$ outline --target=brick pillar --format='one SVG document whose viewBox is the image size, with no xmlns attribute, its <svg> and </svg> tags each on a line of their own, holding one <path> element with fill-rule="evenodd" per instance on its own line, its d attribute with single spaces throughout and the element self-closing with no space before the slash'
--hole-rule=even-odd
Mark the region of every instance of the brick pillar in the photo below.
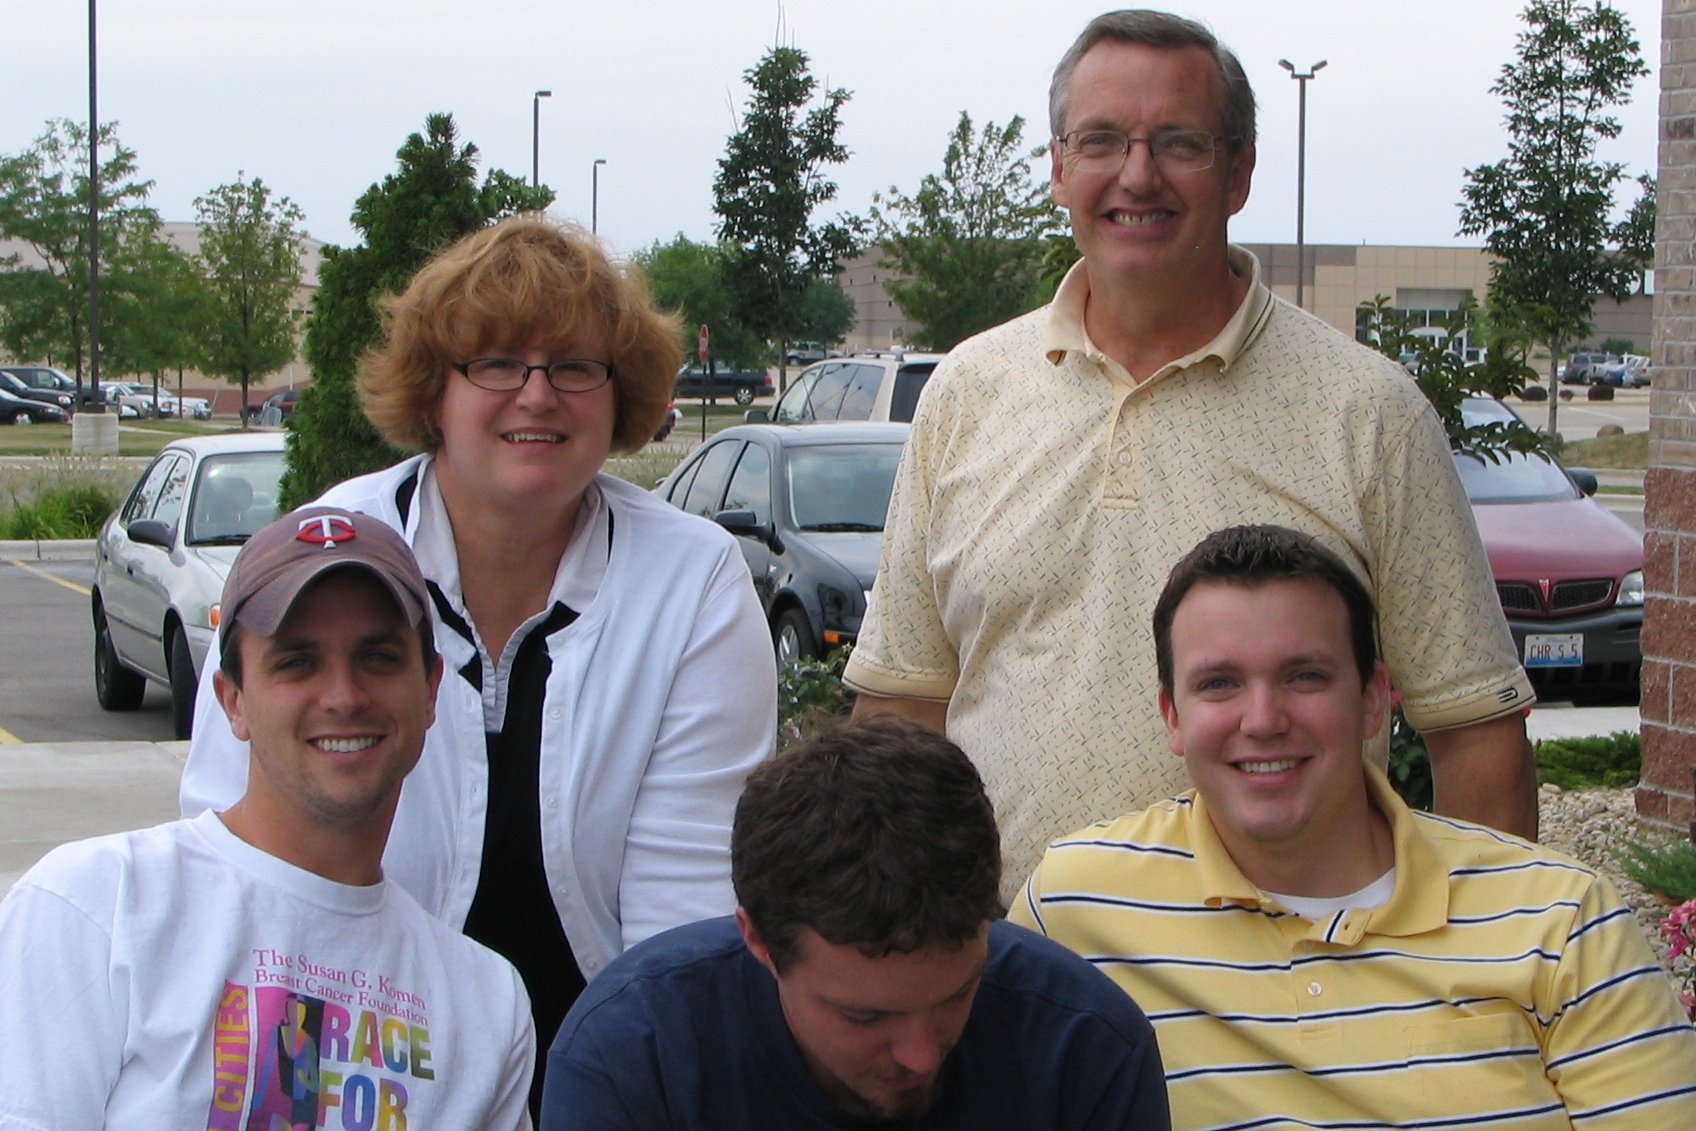
<svg viewBox="0 0 1696 1131">
<path fill-rule="evenodd" d="M 1696 0 L 1663 0 L 1657 225 L 1650 444 L 1645 504 L 1647 609 L 1643 638 L 1642 714 L 1643 773 L 1636 795 L 1637 811 L 1647 819 L 1696 834 L 1693 777 L 1696 773 Z"/>
</svg>

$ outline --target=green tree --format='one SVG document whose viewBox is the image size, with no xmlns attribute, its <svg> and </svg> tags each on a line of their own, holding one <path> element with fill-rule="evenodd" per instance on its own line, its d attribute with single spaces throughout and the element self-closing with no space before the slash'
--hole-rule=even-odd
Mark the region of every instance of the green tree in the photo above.
<svg viewBox="0 0 1696 1131">
<path fill-rule="evenodd" d="M 683 345 L 686 358 L 695 358 L 698 328 L 703 323 L 709 326 L 711 354 L 718 365 L 733 368 L 764 368 L 770 361 L 770 350 L 762 336 L 748 328 L 736 316 L 726 283 L 725 250 L 718 244 L 692 242 L 680 233 L 667 244 L 656 242 L 633 257 L 646 276 L 650 291 L 659 306 L 681 312 Z"/>
<path fill-rule="evenodd" d="M 840 342 L 853 327 L 856 315 L 855 305 L 835 277 L 816 277 L 809 282 L 801 300 L 796 331 L 798 340 L 831 343 Z"/>
<path fill-rule="evenodd" d="M 89 137 L 87 127 L 68 119 L 53 119 L 29 149 L 0 158 L 0 235 L 20 240 L 34 250 L 40 264 L 24 264 L 17 255 L 0 262 L 0 342 L 14 356 L 69 360 L 81 384 L 89 349 L 88 292 L 90 258 L 88 210 Z M 152 182 L 138 179 L 136 154 L 118 142 L 115 123 L 99 127 L 101 264 L 119 263 L 134 244 L 156 237 L 160 219 L 146 203 Z M 118 271 L 101 282 L 102 298 L 112 297 L 114 313 L 122 310 L 123 274 Z M 102 312 L 102 331 L 121 329 Z"/>
<path fill-rule="evenodd" d="M 217 186 L 195 201 L 200 234 L 199 257 L 205 280 L 207 320 L 201 341 L 200 369 L 240 384 L 242 427 L 247 425 L 249 387 L 252 380 L 282 368 L 295 358 L 297 322 L 294 297 L 300 286 L 304 213 L 286 196 L 276 198 L 259 177 L 245 181 L 239 171 L 237 181 Z"/>
<path fill-rule="evenodd" d="M 794 47 L 773 47 L 744 77 L 753 90 L 738 131 L 730 137 L 713 184 L 719 235 L 727 249 L 726 278 L 738 320 L 760 337 L 777 342 L 780 365 L 787 345 L 801 327 L 804 296 L 814 280 L 832 276 L 839 261 L 854 254 L 862 223 L 852 216 L 815 224 L 812 214 L 835 198 L 837 187 L 824 170 L 847 159 L 849 151 L 837 140 L 842 108 L 851 95 L 844 89 L 827 89 L 820 103 L 811 106 L 817 86 L 808 69 L 808 55 Z"/>
<path fill-rule="evenodd" d="M 106 277 L 120 285 L 103 290 L 102 317 L 102 357 L 103 373 L 148 375 L 156 395 L 168 369 L 199 365 L 201 337 L 209 316 L 206 292 L 198 264 L 175 246 L 162 238 L 147 238 L 123 247 Z"/>
<path fill-rule="evenodd" d="M 307 320 L 304 351 L 314 382 L 301 396 L 290 431 L 282 497 L 286 506 L 301 505 L 340 480 L 392 464 L 406 454 L 386 444 L 360 411 L 355 386 L 358 359 L 381 338 L 377 298 L 403 289 L 417 268 L 449 243 L 506 215 L 546 208 L 553 198 L 551 188 L 527 186 L 522 179 L 495 169 L 478 185 L 476 146 L 458 143 L 452 116 L 444 113 L 427 116 L 424 132 L 412 134 L 397 152 L 398 170 L 366 190 L 356 202 L 351 221 L 366 241 L 352 248 L 323 246 L 318 288 Z"/>
<path fill-rule="evenodd" d="M 1483 237 L 1493 260 L 1489 292 L 1491 307 L 1519 321 L 1527 338 L 1543 346 L 1549 354 L 1548 432 L 1556 434 L 1558 364 L 1571 345 L 1589 335 L 1595 295 L 1626 298 L 1637 286 L 1646 263 L 1635 221 L 1612 222 L 1615 186 L 1625 177 L 1622 164 L 1597 160 L 1597 143 L 1619 136 L 1621 126 L 1609 111 L 1628 102 L 1634 80 L 1648 73 L 1626 16 L 1609 6 L 1569 0 L 1532 0 L 1524 10 L 1517 59 L 1505 65 L 1492 89 L 1507 105 L 1508 157 L 1467 171 L 1461 209 L 1460 234 Z M 1641 228 L 1644 204 L 1632 211 Z M 1652 187 L 1649 191 L 1649 228 L 1652 233 Z"/>
<path fill-rule="evenodd" d="M 1061 227 L 1062 215 L 1051 199 L 1046 181 L 1033 178 L 1031 161 L 1046 153 L 1044 146 L 1028 152 L 1022 149 L 1023 118 L 1015 115 L 1003 128 L 988 120 L 979 133 L 963 110 L 946 146 L 941 175 L 928 173 L 912 196 L 893 188 L 875 198 L 871 216 L 886 263 L 905 276 L 886 288 L 905 314 L 921 324 L 912 336 L 919 344 L 944 351 L 967 337 L 1032 309 L 1045 298 L 1039 272 L 1046 236 Z"/>
<path fill-rule="evenodd" d="M 1422 324 L 1416 327 L 1409 315 L 1391 307 L 1389 297 L 1380 295 L 1357 309 L 1369 341 L 1378 351 L 1406 366 L 1444 424 L 1452 450 L 1495 461 L 1508 452 L 1537 453 L 1547 451 L 1548 438 L 1517 421 L 1467 425 L 1460 408 L 1465 397 L 1477 392 L 1501 398 L 1517 395 L 1536 374 L 1525 361 L 1529 343 L 1517 334 L 1514 323 L 1480 310 L 1470 298 L 1440 324 L 1441 335 L 1434 335 Z M 1483 348 L 1480 362 L 1469 364 L 1454 346 L 1464 340 Z"/>
</svg>

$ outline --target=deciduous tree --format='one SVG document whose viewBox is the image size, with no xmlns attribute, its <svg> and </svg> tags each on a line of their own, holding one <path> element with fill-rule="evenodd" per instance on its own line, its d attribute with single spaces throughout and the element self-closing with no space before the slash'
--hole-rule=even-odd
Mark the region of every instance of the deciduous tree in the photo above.
<svg viewBox="0 0 1696 1131">
<path fill-rule="evenodd" d="M 295 357 L 297 321 L 295 296 L 300 286 L 304 214 L 287 196 L 275 197 L 259 177 L 246 181 L 238 171 L 237 181 L 217 186 L 195 201 L 200 233 L 199 257 L 205 282 L 207 319 L 201 336 L 200 369 L 241 385 L 241 418 L 246 428 L 250 381 L 284 367 Z"/>
<path fill-rule="evenodd" d="M 1648 72 L 1627 18 L 1608 4 L 1561 0 L 1534 0 L 1525 7 L 1516 60 L 1505 65 L 1492 89 L 1505 103 L 1510 152 L 1505 159 L 1467 171 L 1461 209 L 1460 234 L 1482 236 L 1494 259 L 1489 292 L 1491 308 L 1518 320 L 1526 335 L 1549 353 L 1548 432 L 1556 433 L 1558 366 L 1569 347 L 1589 334 L 1595 296 L 1627 297 L 1637 286 L 1645 266 L 1639 234 L 1647 208 L 1652 233 L 1652 194 L 1624 222 L 1614 222 L 1615 188 L 1625 175 L 1622 164 L 1597 159 L 1597 143 L 1619 136 L 1621 126 L 1610 110 L 1628 103 L 1633 82 Z"/>
<path fill-rule="evenodd" d="M 825 170 L 848 159 L 848 150 L 837 140 L 842 108 L 851 96 L 847 89 L 831 88 L 813 105 L 817 84 L 809 72 L 807 53 L 792 47 L 773 47 L 744 77 L 753 90 L 738 130 L 730 137 L 713 186 L 719 235 L 727 248 L 727 279 L 738 320 L 762 338 L 777 342 L 780 364 L 787 343 L 801 327 L 804 296 L 814 280 L 832 276 L 839 261 L 855 253 L 862 222 L 851 216 L 815 223 L 813 214 L 836 197 L 837 187 Z"/>
<path fill-rule="evenodd" d="M 669 244 L 657 242 L 636 254 L 635 259 L 645 274 L 652 295 L 659 306 L 679 311 L 683 319 L 682 333 L 685 357 L 695 357 L 699 325 L 709 325 L 712 356 L 717 364 L 734 368 L 763 368 L 771 362 L 770 350 L 763 337 L 743 324 L 737 317 L 726 283 L 726 253 L 721 245 L 695 242 L 678 233 Z"/>
<path fill-rule="evenodd" d="M 69 361 L 81 383 L 90 342 L 88 321 L 90 258 L 88 208 L 89 137 L 86 125 L 58 118 L 25 151 L 0 157 L 0 235 L 23 241 L 34 251 L 37 262 L 25 262 L 18 255 L 0 263 L 0 341 L 14 356 Z M 98 131 L 101 263 L 117 263 L 137 244 L 157 237 L 159 217 L 146 203 L 152 182 L 138 178 L 136 154 L 118 142 L 115 124 L 106 123 Z M 125 279 L 116 271 L 101 283 L 102 296 L 120 297 Z"/>
<path fill-rule="evenodd" d="M 946 146 L 941 174 L 927 174 L 911 196 L 893 188 L 875 198 L 871 216 L 886 263 L 906 277 L 889 283 L 887 289 L 902 311 L 920 324 L 911 339 L 932 349 L 947 350 L 963 339 L 1032 309 L 1045 297 L 1039 275 L 1044 237 L 1061 226 L 1061 214 L 1050 198 L 1047 182 L 1032 177 L 1031 161 L 1046 152 L 1042 146 L 1026 153 L 1021 139 L 1025 120 L 1015 115 L 1004 127 L 987 120 L 980 133 L 963 110 Z"/>
<path fill-rule="evenodd" d="M 412 134 L 397 152 L 398 169 L 358 197 L 351 222 L 365 236 L 364 244 L 346 249 L 326 245 L 305 337 L 305 354 L 314 382 L 301 396 L 290 431 L 287 469 L 282 486 L 283 501 L 291 507 L 309 501 L 335 482 L 389 465 L 405 455 L 384 442 L 360 411 L 354 382 L 359 357 L 380 339 L 377 299 L 385 293 L 398 292 L 429 257 L 459 237 L 509 214 L 546 208 L 554 194 L 545 186 L 531 188 L 520 178 L 495 169 L 478 185 L 476 146 L 459 143 L 451 114 L 430 114 L 423 132 Z"/>
</svg>

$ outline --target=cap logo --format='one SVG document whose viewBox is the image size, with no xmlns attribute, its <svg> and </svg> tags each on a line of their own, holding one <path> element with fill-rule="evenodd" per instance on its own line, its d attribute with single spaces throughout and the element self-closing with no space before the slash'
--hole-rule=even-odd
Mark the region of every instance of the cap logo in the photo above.
<svg viewBox="0 0 1696 1131">
<path fill-rule="evenodd" d="M 341 543 L 351 541 L 356 538 L 356 531 L 351 519 L 341 515 L 320 515 L 299 520 L 296 538 L 300 541 L 329 548 Z"/>
</svg>

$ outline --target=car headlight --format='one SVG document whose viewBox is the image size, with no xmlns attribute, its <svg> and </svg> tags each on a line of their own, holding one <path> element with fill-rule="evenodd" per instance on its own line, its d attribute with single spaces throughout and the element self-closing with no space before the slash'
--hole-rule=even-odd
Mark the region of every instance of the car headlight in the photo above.
<svg viewBox="0 0 1696 1131">
<path fill-rule="evenodd" d="M 1618 596 L 1615 603 L 1616 607 L 1629 606 L 1642 607 L 1645 601 L 1645 588 L 1643 571 L 1639 570 L 1630 572 L 1624 576 L 1620 585 Z"/>
</svg>

